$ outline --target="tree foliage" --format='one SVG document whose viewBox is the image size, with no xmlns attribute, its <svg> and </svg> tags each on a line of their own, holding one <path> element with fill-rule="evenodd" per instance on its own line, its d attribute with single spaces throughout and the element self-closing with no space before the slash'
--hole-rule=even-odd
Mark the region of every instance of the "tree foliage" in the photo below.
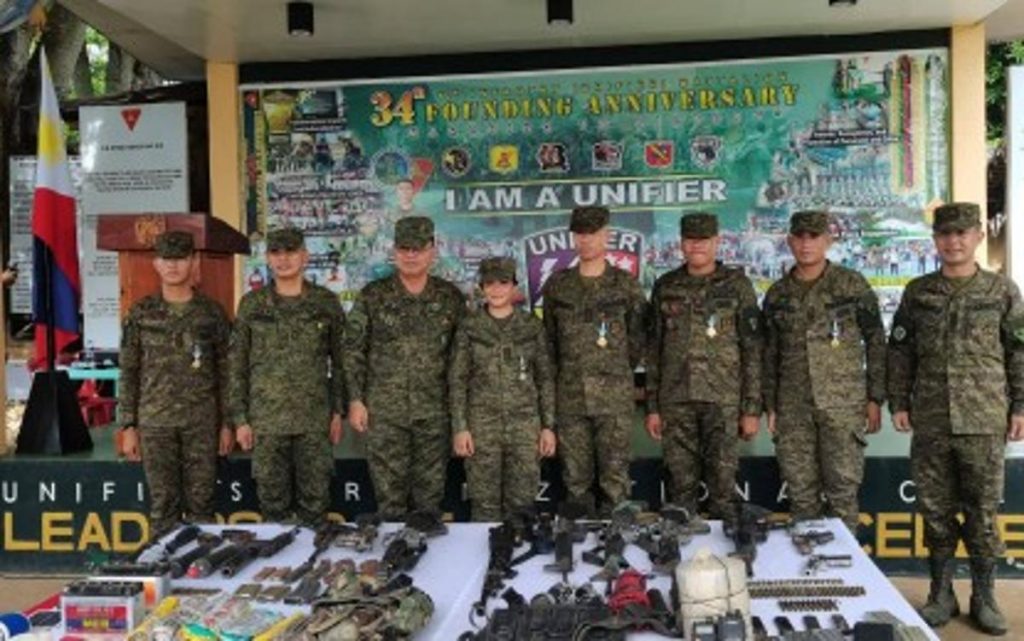
<svg viewBox="0 0 1024 641">
<path fill-rule="evenodd" d="M 9 157 L 18 154 L 34 154 L 39 80 L 39 44 L 45 46 L 58 97 L 63 102 L 123 93 L 160 84 L 163 80 L 115 43 L 82 21 L 79 17 L 58 2 L 49 7 L 45 29 L 40 34 L 28 23 L 0 35 L 0 228 L 2 235 L 0 246 L 6 248 L 9 242 Z M 77 135 L 69 136 L 69 151 L 74 152 Z"/>
<path fill-rule="evenodd" d="M 993 43 L 988 48 L 986 62 L 986 106 L 987 136 L 990 146 L 997 147 L 1002 145 L 1005 132 L 1007 91 L 1007 71 L 1010 66 L 1024 64 L 1024 41 L 1011 41 L 1000 43 Z"/>
</svg>

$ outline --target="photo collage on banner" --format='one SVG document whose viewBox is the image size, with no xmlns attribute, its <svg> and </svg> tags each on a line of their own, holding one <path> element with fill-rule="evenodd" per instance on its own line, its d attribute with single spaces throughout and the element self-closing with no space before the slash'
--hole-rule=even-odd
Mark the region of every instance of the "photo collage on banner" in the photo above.
<svg viewBox="0 0 1024 641">
<path fill-rule="evenodd" d="M 290 225 L 305 230 L 311 256 L 308 277 L 335 292 L 348 305 L 363 285 L 388 273 L 394 221 L 407 215 L 429 215 L 437 224 L 439 257 L 434 273 L 457 283 L 472 296 L 478 262 L 489 255 L 509 255 L 518 261 L 522 293 L 534 308 L 544 306 L 539 293 L 548 276 L 574 261 L 567 212 L 579 205 L 606 205 L 613 211 L 610 259 L 637 276 L 648 291 L 658 275 L 678 265 L 678 217 L 685 210 L 703 209 L 718 213 L 723 228 L 720 258 L 745 266 L 762 293 L 792 262 L 784 241 L 789 214 L 800 209 L 827 208 L 834 214 L 837 240 L 830 259 L 863 272 L 879 293 L 887 322 L 895 310 L 903 286 L 912 278 L 938 266 L 930 238 L 930 212 L 948 196 L 949 165 L 947 49 L 922 50 L 751 61 L 326 83 L 304 86 L 254 86 L 242 88 L 246 152 L 247 226 L 255 250 L 245 266 L 244 287 L 250 291 L 269 282 L 260 241 L 267 230 Z"/>
</svg>

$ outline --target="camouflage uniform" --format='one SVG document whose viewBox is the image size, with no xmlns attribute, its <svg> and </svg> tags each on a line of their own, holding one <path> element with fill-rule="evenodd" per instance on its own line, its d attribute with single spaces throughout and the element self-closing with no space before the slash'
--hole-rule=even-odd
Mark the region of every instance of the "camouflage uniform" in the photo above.
<svg viewBox="0 0 1024 641">
<path fill-rule="evenodd" d="M 718 265 L 710 275 L 690 276 L 685 265 L 658 278 L 652 291 L 650 341 L 646 368 L 647 412 L 662 415 L 664 459 L 670 474 L 672 500 L 696 513 L 699 484 L 703 477 L 709 492 L 709 511 L 713 519 L 731 515 L 736 497 L 735 478 L 738 465 L 738 422 L 740 415 L 760 416 L 761 408 L 762 329 L 756 291 L 742 269 Z M 718 234 L 717 218 L 711 214 L 696 213 L 681 218 L 681 233 L 684 238 L 710 238 Z"/>
<path fill-rule="evenodd" d="M 438 509 L 443 495 L 446 468 L 450 455 L 450 432 L 446 378 L 450 346 L 457 323 L 466 311 L 465 298 L 454 285 L 442 279 L 430 276 L 424 290 L 416 295 L 408 293 L 397 274 L 371 282 L 363 288 L 350 313 L 346 330 L 345 371 L 350 398 L 364 402 L 369 412 L 368 462 L 379 513 L 385 518 L 400 519 L 410 510 L 410 495 L 413 509 Z M 411 217 L 398 220 L 395 233 L 395 246 L 426 246 L 433 242 L 433 223 L 427 218 Z"/>
<path fill-rule="evenodd" d="M 775 443 L 782 475 L 787 484 L 793 516 L 797 518 L 818 518 L 824 514 L 823 492 L 834 515 L 840 517 L 855 533 L 859 516 L 858 494 L 863 475 L 863 449 L 866 445 L 865 428 L 866 401 L 885 402 L 885 337 L 876 295 L 862 275 L 854 271 L 829 263 L 820 277 L 811 283 L 798 280 L 793 270 L 770 288 L 764 299 L 765 344 L 764 373 L 765 409 L 777 413 Z M 797 212 L 791 220 L 791 233 L 828 233 L 828 216 L 822 212 Z"/>
<path fill-rule="evenodd" d="M 224 420 L 222 402 L 226 384 L 229 325 L 224 312 L 216 302 L 195 291 L 192 300 L 179 304 L 166 302 L 159 293 L 148 296 L 133 304 L 123 323 L 120 353 L 119 416 L 122 425 L 139 429 L 144 470 L 150 495 L 150 520 L 153 531 L 161 531 L 181 520 L 183 513 L 192 521 L 213 521 L 218 431 Z M 168 232 L 158 237 L 155 247 L 157 256 L 172 259 L 190 257 L 193 252 L 193 238 L 185 232 Z"/>
<path fill-rule="evenodd" d="M 601 277 L 583 277 L 578 267 L 569 268 L 552 275 L 543 288 L 544 324 L 556 369 L 556 423 L 568 500 L 584 505 L 593 511 L 595 504 L 592 488 L 596 466 L 599 486 L 606 498 L 605 511 L 630 497 L 630 433 L 634 424 L 634 370 L 644 354 L 646 301 L 639 282 L 624 270 L 608 265 Z M 608 209 L 590 207 L 574 209 L 570 226 L 572 232 L 593 233 L 606 226 L 609 218 Z"/>
<path fill-rule="evenodd" d="M 541 321 L 525 311 L 517 310 L 509 318 L 499 319 L 482 310 L 465 318 L 457 328 L 448 378 L 453 433 L 471 431 L 475 452 L 465 463 L 474 521 L 500 521 L 519 509 L 533 505 L 540 478 L 537 447 L 540 429 L 554 427 L 554 382 L 547 342 Z M 509 259 L 485 259 L 480 266 L 480 283 L 515 279 L 515 263 Z"/>
<path fill-rule="evenodd" d="M 250 424 L 254 434 L 253 469 L 263 519 L 277 522 L 291 520 L 293 500 L 296 514 L 301 522 L 315 522 L 324 518 L 330 502 L 330 484 L 334 463 L 328 428 L 333 414 L 342 414 L 345 404 L 344 378 L 340 370 L 344 314 L 337 297 L 327 289 L 305 281 L 299 296 L 280 296 L 273 285 L 248 293 L 241 299 L 231 340 L 229 401 L 234 425 Z M 305 246 L 301 231 L 284 228 L 268 233 L 267 251 L 293 251 Z"/>
<path fill-rule="evenodd" d="M 926 543 L 932 563 L 933 578 L 944 584 L 952 576 L 952 561 L 959 539 L 963 539 L 971 557 L 976 583 L 991 580 L 978 575 L 993 574 L 995 562 L 1003 550 L 996 528 L 996 517 L 1004 483 L 1004 452 L 1008 415 L 1024 415 L 1024 306 L 1017 286 L 1006 277 L 980 269 L 970 279 L 949 279 L 939 271 L 917 278 L 907 285 L 893 323 L 888 360 L 888 387 L 891 412 L 909 411 L 913 431 L 911 459 L 918 509 L 924 518 Z M 977 206 L 959 203 L 938 208 L 935 215 L 936 232 L 980 226 L 980 212 Z M 962 526 L 956 517 L 961 510 L 965 518 Z"/>
</svg>

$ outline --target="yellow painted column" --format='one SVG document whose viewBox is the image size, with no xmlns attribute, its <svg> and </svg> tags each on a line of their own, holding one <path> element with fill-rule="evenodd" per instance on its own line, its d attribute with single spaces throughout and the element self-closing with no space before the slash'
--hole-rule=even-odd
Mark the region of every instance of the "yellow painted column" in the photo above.
<svg viewBox="0 0 1024 641">
<path fill-rule="evenodd" d="M 239 230 L 244 231 L 244 210 L 242 176 L 243 165 L 241 141 L 241 120 L 240 99 L 237 63 L 206 62 L 210 193 L 210 213 Z M 235 265 L 235 281 L 233 286 L 236 304 L 241 295 L 241 259 L 237 259 Z"/>
<path fill-rule="evenodd" d="M 2 290 L 3 285 L 0 285 L 0 401 L 2 401 L 2 406 L 0 406 L 0 456 L 6 454 L 7 448 L 7 433 L 6 412 L 7 396 L 6 373 L 7 332 L 6 325 L 6 312 L 4 304 L 4 298 Z"/>
<path fill-rule="evenodd" d="M 985 65 L 986 51 L 985 28 L 983 22 L 973 25 L 953 26 L 951 33 L 951 67 L 950 71 L 951 91 L 951 184 L 953 200 L 976 202 L 982 206 L 983 219 L 987 221 L 987 169 L 985 91 Z M 978 248 L 978 259 L 983 264 L 987 264 L 987 242 Z"/>
</svg>

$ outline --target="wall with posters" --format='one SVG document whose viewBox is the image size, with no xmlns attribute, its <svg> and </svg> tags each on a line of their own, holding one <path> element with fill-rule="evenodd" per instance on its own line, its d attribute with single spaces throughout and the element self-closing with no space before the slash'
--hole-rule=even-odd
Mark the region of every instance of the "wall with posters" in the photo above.
<svg viewBox="0 0 1024 641">
<path fill-rule="evenodd" d="M 633 272 L 648 289 L 659 274 L 677 264 L 678 214 L 685 209 L 706 208 L 718 213 L 725 229 L 722 259 L 746 265 L 762 290 L 787 267 L 784 228 L 792 210 L 825 206 L 835 212 L 840 239 L 833 251 L 833 260 L 862 270 L 879 290 L 886 312 L 893 312 L 903 283 L 936 265 L 929 239 L 929 209 L 948 196 L 948 53 L 946 48 L 764 60 L 310 84 L 303 86 L 249 86 L 242 89 L 248 229 L 256 243 L 267 228 L 291 225 L 307 230 L 312 257 L 309 276 L 349 301 L 364 283 L 389 271 L 390 233 L 397 218 L 414 213 L 430 214 L 438 224 L 440 256 L 437 273 L 460 283 L 471 294 L 477 262 L 489 254 L 513 255 L 518 261 L 531 305 L 542 306 L 538 293 L 546 277 L 572 260 L 566 213 L 577 204 L 605 204 L 613 210 L 614 261 Z M 268 278 L 259 250 L 245 265 L 245 288 L 261 287 Z"/>
</svg>

